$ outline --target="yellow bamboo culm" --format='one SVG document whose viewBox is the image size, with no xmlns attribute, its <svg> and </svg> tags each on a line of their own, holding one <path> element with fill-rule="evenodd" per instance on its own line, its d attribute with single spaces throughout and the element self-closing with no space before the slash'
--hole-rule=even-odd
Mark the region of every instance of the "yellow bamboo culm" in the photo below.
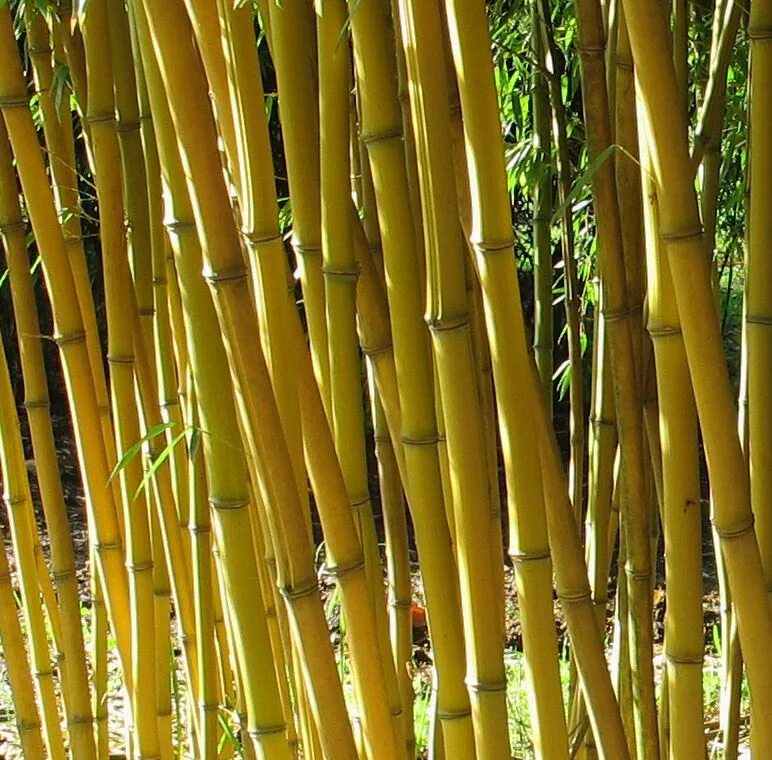
<svg viewBox="0 0 772 760">
<path fill-rule="evenodd" d="M 530 369 L 514 262 L 513 245 L 503 153 L 490 138 L 500 130 L 493 78 L 487 48 L 487 26 L 481 4 L 446 3 L 464 124 L 467 161 L 470 180 L 472 216 L 471 240 L 485 304 L 486 324 L 497 391 L 497 405 L 507 481 L 510 522 L 510 554 L 515 564 L 521 606 L 526 662 L 530 672 L 532 693 L 531 710 L 539 751 L 545 757 L 563 756 L 567 744 L 556 660 L 557 643 L 549 635 L 551 595 L 551 564 L 537 450 L 531 445 L 527 432 L 532 426 L 527 400 L 531 389 Z"/>
<path fill-rule="evenodd" d="M 63 236 L 49 188 L 29 108 L 29 103 L 13 32 L 9 8 L 2 8 L 0 14 L 0 104 L 15 158 L 27 205 L 27 209 L 38 244 L 56 327 L 56 340 L 59 345 L 73 419 L 80 463 L 86 488 L 86 500 L 92 520 L 92 538 L 95 542 L 98 572 L 105 582 L 106 600 L 125 675 L 129 673 L 131 642 L 128 585 L 123 560 L 121 532 L 112 491 L 108 483 L 110 470 L 104 444 L 103 432 L 80 310 Z M 125 676 L 130 687 L 130 675 Z"/>
<path fill-rule="evenodd" d="M 668 597 L 665 625 L 669 736 L 667 750 L 671 757 L 704 755 L 702 673 L 703 653 L 701 539 L 701 524 L 696 413 L 670 273 L 659 240 L 657 198 L 650 186 L 645 211 L 648 266 L 648 330 L 654 344 L 659 402 L 659 438 L 662 442 L 663 498 L 662 508 L 665 549 L 665 575 Z M 644 157 L 642 176 L 648 178 L 648 163 Z"/>
<path fill-rule="evenodd" d="M 49 644 L 45 626 L 42 602 L 38 595 L 33 539 L 34 520 L 29 513 L 33 509 L 17 413 L 5 353 L 0 351 L 0 466 L 3 478 L 3 500 L 11 530 L 14 552 L 19 575 L 25 625 L 30 651 L 30 657 L 36 692 L 43 724 L 43 736 L 48 756 L 56 760 L 63 760 L 66 756 L 58 716 L 55 678 L 49 654 Z M 19 654 L 12 648 L 8 656 L 13 657 Z"/>
<path fill-rule="evenodd" d="M 437 6 L 406 2 L 400 7 L 408 75 L 422 87 L 410 89 L 425 228 L 427 267 L 427 315 L 437 367 L 446 429 L 459 573 L 467 655 L 467 684 L 470 694 L 477 758 L 502 757 L 510 752 L 506 716 L 506 686 L 500 621 L 497 614 L 495 572 L 492 563 L 500 561 L 500 553 L 494 549 L 489 520 L 480 520 L 470 505 L 477 504 L 489 511 L 489 498 L 482 426 L 477 415 L 477 396 L 464 277 L 464 248 L 458 216 L 452 164 L 446 161 L 451 152 L 451 137 L 448 122 L 448 94 L 442 52 L 440 17 Z M 483 552 L 483 557 L 475 560 L 475 552 Z"/>
<path fill-rule="evenodd" d="M 748 478 L 736 429 L 736 413 L 720 339 L 720 328 L 710 285 L 709 266 L 705 253 L 690 165 L 685 124 L 678 103 L 678 90 L 673 66 L 664 63 L 669 43 L 664 9 L 632 0 L 624 0 L 634 61 L 651 136 L 652 163 L 660 202 L 660 228 L 671 272 L 714 497 L 714 525 L 719 536 L 736 611 L 739 634 L 756 712 L 764 715 L 772 703 L 772 687 L 765 675 L 770 667 L 769 638 L 772 634 L 772 613 L 769 609 L 760 554 L 753 526 Z M 766 720 L 756 725 L 762 743 L 767 745 L 772 728 Z"/>
<path fill-rule="evenodd" d="M 20 338 L 20 353 L 25 391 L 25 405 L 32 443 L 36 469 L 51 547 L 52 570 L 61 612 L 63 647 L 66 669 L 62 674 L 62 687 L 67 713 L 69 738 L 73 749 L 85 758 L 96 757 L 78 590 L 75 572 L 75 554 L 69 530 L 62 486 L 59 474 L 41 340 L 25 238 L 26 227 L 21 216 L 10 150 L 4 125 L 0 122 L 0 228 L 12 292 L 15 319 Z"/>
</svg>

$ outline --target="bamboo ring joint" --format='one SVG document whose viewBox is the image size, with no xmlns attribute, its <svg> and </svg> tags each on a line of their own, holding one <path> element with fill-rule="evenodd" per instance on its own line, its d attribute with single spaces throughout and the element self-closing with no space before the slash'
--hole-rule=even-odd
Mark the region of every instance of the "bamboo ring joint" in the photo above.
<svg viewBox="0 0 772 760">
<path fill-rule="evenodd" d="M 60 348 L 66 345 L 77 343 L 83 341 L 85 341 L 86 335 L 85 331 L 79 330 L 66 335 L 57 335 L 53 336 L 53 340 Z"/>
<path fill-rule="evenodd" d="M 214 509 L 218 511 L 234 511 L 246 508 L 249 503 L 249 499 L 225 499 L 214 496 L 210 496 L 208 500 L 210 505 Z"/>
<path fill-rule="evenodd" d="M 22 219 L 16 222 L 12 222 L 4 224 L 0 224 L 0 232 L 4 235 L 11 234 L 15 232 L 22 231 L 26 231 L 26 223 Z"/>
<path fill-rule="evenodd" d="M 772 28 L 751 27 L 749 26 L 747 30 L 748 39 L 755 41 L 760 40 L 768 40 L 772 39 Z"/>
<path fill-rule="evenodd" d="M 720 539 L 725 540 L 729 540 L 741 538 L 752 532 L 754 528 L 754 518 L 752 514 L 748 522 L 736 528 L 719 528 L 714 521 L 711 521 L 713 527 Z"/>
<path fill-rule="evenodd" d="M 106 123 L 111 121 L 116 122 L 115 112 L 108 112 L 99 114 L 101 113 L 86 116 L 86 122 L 90 124 Z"/>
<path fill-rule="evenodd" d="M 545 560 L 549 560 L 551 556 L 550 549 L 545 549 L 540 551 L 527 552 L 510 552 L 509 555 L 513 562 L 517 563 L 538 561 Z"/>
<path fill-rule="evenodd" d="M 340 279 L 357 281 L 359 274 L 359 266 L 335 268 L 323 266 L 321 271 L 326 278 L 335 279 Z"/>
<path fill-rule="evenodd" d="M 488 242 L 481 240 L 474 240 L 470 239 L 470 244 L 474 249 L 474 250 L 483 255 L 509 251 L 513 248 L 515 243 L 514 238 L 501 241 L 494 241 Z"/>
<path fill-rule="evenodd" d="M 772 325 L 772 316 L 767 316 L 748 314 L 745 318 L 745 322 L 749 324 L 756 324 L 761 325 L 768 326 Z"/>
<path fill-rule="evenodd" d="M 426 317 L 426 323 L 429 329 L 433 333 L 448 332 L 456 330 L 468 329 L 469 323 L 469 319 L 468 315 L 460 315 L 462 316 L 445 318 L 439 317 Z"/>
<path fill-rule="evenodd" d="M 665 652 L 664 655 L 667 662 L 676 665 L 690 665 L 702 667 L 704 660 L 703 656 L 679 656 Z"/>
<path fill-rule="evenodd" d="M 502 681 L 494 681 L 486 682 L 480 681 L 476 682 L 465 679 L 466 686 L 472 693 L 496 693 L 505 692 L 507 687 L 506 680 Z"/>
<path fill-rule="evenodd" d="M 442 721 L 450 722 L 467 718 L 471 716 L 471 709 L 466 709 L 457 711 L 445 710 L 438 710 L 437 713 L 438 718 Z"/>
<path fill-rule="evenodd" d="M 557 594 L 558 598 L 563 605 L 583 603 L 591 599 L 591 593 L 589 589 L 585 591 L 568 593 L 558 591 Z"/>
<path fill-rule="evenodd" d="M 240 232 L 241 235 L 249 244 L 254 245 L 268 244 L 282 241 L 283 237 L 280 232 L 274 233 L 262 234 L 242 229 Z"/>
<path fill-rule="evenodd" d="M 435 445 L 439 442 L 440 438 L 438 434 L 434 434 L 420 438 L 414 438 L 404 435 L 400 436 L 401 443 L 405 446 L 409 446 L 418 447 Z"/>
<path fill-rule="evenodd" d="M 360 139 L 363 144 L 368 147 L 371 145 L 397 139 L 402 140 L 403 138 L 403 133 L 401 128 L 389 130 L 374 134 L 364 134 L 360 135 Z"/>
<path fill-rule="evenodd" d="M 280 589 L 280 592 L 285 599 L 290 602 L 317 593 L 319 589 L 318 582 L 315 580 L 307 583 L 306 585 L 295 588 L 289 587 L 284 587 Z"/>
<path fill-rule="evenodd" d="M 22 404 L 22 407 L 26 410 L 38 409 L 43 408 L 50 408 L 50 402 L 47 398 L 42 400 L 32 401 L 27 401 Z"/>
<path fill-rule="evenodd" d="M 373 357 L 377 355 L 388 351 L 393 348 L 393 343 L 389 339 L 389 341 L 380 345 L 373 347 L 366 346 L 362 345 L 361 348 L 363 353 L 368 357 Z"/>
<path fill-rule="evenodd" d="M 239 266 L 230 270 L 226 269 L 222 271 L 205 270 L 203 274 L 205 280 L 215 289 L 220 285 L 235 282 L 245 281 L 248 276 L 245 266 Z"/>
<path fill-rule="evenodd" d="M 352 573 L 364 569 L 365 565 L 364 557 L 353 562 L 346 565 L 329 565 L 326 572 L 337 580 L 339 580 Z"/>
<path fill-rule="evenodd" d="M 286 724 L 278 724 L 273 726 L 261 727 L 247 730 L 250 737 L 257 739 L 261 737 L 285 732 L 286 730 Z"/>
<path fill-rule="evenodd" d="M 582 57 L 593 58 L 604 57 L 606 50 L 606 46 L 604 42 L 593 45 L 584 45 L 577 43 L 576 47 Z"/>
<path fill-rule="evenodd" d="M 0 109 L 21 108 L 27 108 L 29 105 L 29 97 L 24 93 L 23 95 L 14 95 L 0 96 Z"/>
<path fill-rule="evenodd" d="M 668 232 L 662 232 L 660 235 L 661 239 L 667 243 L 683 243 L 701 239 L 703 235 L 703 230 L 702 226 L 698 226 L 698 227 L 687 230 Z"/>
</svg>

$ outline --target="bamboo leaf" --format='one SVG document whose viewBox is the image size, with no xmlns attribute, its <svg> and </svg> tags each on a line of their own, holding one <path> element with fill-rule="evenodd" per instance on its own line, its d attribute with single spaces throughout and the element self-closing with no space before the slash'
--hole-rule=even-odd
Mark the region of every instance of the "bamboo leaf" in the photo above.
<svg viewBox="0 0 772 760">
<path fill-rule="evenodd" d="M 136 499 L 164 462 L 166 462 L 177 444 L 184 439 L 187 431 L 183 430 L 174 437 L 153 461 L 147 470 L 141 482 L 133 495 L 133 499 Z"/>
<path fill-rule="evenodd" d="M 113 469 L 108 479 L 108 483 L 111 482 L 118 473 L 125 468 L 128 463 L 140 452 L 143 445 L 178 423 L 161 423 L 151 428 L 148 433 L 127 449 L 122 456 Z"/>
</svg>

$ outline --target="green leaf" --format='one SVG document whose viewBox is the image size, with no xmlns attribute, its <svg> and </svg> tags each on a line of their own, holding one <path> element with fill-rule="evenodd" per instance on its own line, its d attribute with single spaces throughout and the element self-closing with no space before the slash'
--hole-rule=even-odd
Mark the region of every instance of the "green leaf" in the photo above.
<svg viewBox="0 0 772 760">
<path fill-rule="evenodd" d="M 174 437 L 153 461 L 147 470 L 141 482 L 137 488 L 132 498 L 136 499 L 164 462 L 166 462 L 177 444 L 184 439 L 187 431 L 183 430 Z"/>
<path fill-rule="evenodd" d="M 141 450 L 143 445 L 164 432 L 168 429 L 175 426 L 178 423 L 161 423 L 151 428 L 148 433 L 126 450 L 113 469 L 108 479 L 108 483 L 112 481 L 117 474 L 126 467 L 126 466 Z"/>
<path fill-rule="evenodd" d="M 575 183 L 568 195 L 564 200 L 555 210 L 551 218 L 551 224 L 555 224 L 563 215 L 568 207 L 570 207 L 579 195 L 590 183 L 595 173 L 606 160 L 617 150 L 639 165 L 638 159 L 622 146 L 617 144 L 610 145 L 590 162 Z"/>
</svg>

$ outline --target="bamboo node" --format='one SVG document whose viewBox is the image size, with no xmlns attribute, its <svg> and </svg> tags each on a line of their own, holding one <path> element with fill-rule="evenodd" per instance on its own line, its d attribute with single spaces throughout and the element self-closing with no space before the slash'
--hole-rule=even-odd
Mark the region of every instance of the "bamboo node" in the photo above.
<svg viewBox="0 0 772 760">
<path fill-rule="evenodd" d="M 159 287 L 163 286 L 168 285 L 168 279 L 165 277 L 154 277 L 152 280 L 152 285 L 155 287 Z"/>
<path fill-rule="evenodd" d="M 15 232 L 26 231 L 26 222 L 22 220 L 18 220 L 20 221 L 0 224 L 0 234 L 7 235 L 11 234 Z"/>
<path fill-rule="evenodd" d="M 431 316 L 425 319 L 427 326 L 432 333 L 450 332 L 456 330 L 464 330 L 469 328 L 469 319 L 468 315 L 459 315 L 461 316 L 444 318 Z"/>
<path fill-rule="evenodd" d="M 513 237 L 506 240 L 488 242 L 481 240 L 476 240 L 470 239 L 470 244 L 474 249 L 477 252 L 484 255 L 494 253 L 511 251 L 513 249 L 515 242 Z"/>
<path fill-rule="evenodd" d="M 360 141 L 367 147 L 374 144 L 381 143 L 397 139 L 401 141 L 403 138 L 403 132 L 401 128 L 396 128 L 391 130 L 386 130 L 382 132 L 370 134 L 364 133 L 360 135 Z"/>
<path fill-rule="evenodd" d="M 133 355 L 126 355 L 122 356 L 108 353 L 107 358 L 108 364 L 125 365 L 133 365 L 135 360 Z"/>
<path fill-rule="evenodd" d="M 12 108 L 29 108 L 29 97 L 24 93 L 23 95 L 8 95 L 0 96 L 0 109 L 4 110 Z"/>
<path fill-rule="evenodd" d="M 356 281 L 359 275 L 359 267 L 355 265 L 352 267 L 345 267 L 335 268 L 327 266 L 322 266 L 322 272 L 325 277 L 332 279 L 344 279 Z"/>
<path fill-rule="evenodd" d="M 45 55 L 50 54 L 54 51 L 51 46 L 29 46 L 28 50 L 31 56 L 39 55 Z"/>
<path fill-rule="evenodd" d="M 682 331 L 680 326 L 664 326 L 660 327 L 648 327 L 648 333 L 652 339 L 661 339 L 671 337 L 676 337 L 682 335 Z"/>
<path fill-rule="evenodd" d="M 605 322 L 615 322 L 630 317 L 636 313 L 637 309 L 629 307 L 613 310 L 605 310 L 601 312 Z"/>
<path fill-rule="evenodd" d="M 99 113 L 95 114 L 87 115 L 85 119 L 87 123 L 91 125 L 101 123 L 111 122 L 116 122 L 115 112 L 106 112 L 104 113 Z"/>
<path fill-rule="evenodd" d="M 757 315 L 749 314 L 745 318 L 745 322 L 749 324 L 756 324 L 761 325 L 768 326 L 772 325 L 772 316 Z"/>
<path fill-rule="evenodd" d="M 371 498 L 369 494 L 355 498 L 350 501 L 350 508 L 355 511 L 363 508 L 370 504 Z"/>
<path fill-rule="evenodd" d="M 594 417 L 594 416 L 589 419 L 590 425 L 594 428 L 600 428 L 604 427 L 615 428 L 617 423 L 613 420 L 608 420 L 604 418 L 600 417 Z"/>
<path fill-rule="evenodd" d="M 242 265 L 232 269 L 226 269 L 222 271 L 205 270 L 203 273 L 204 278 L 212 287 L 217 288 L 220 284 L 234 282 L 238 282 L 247 280 L 248 274 L 246 268 Z"/>
<path fill-rule="evenodd" d="M 272 232 L 264 234 L 242 229 L 239 232 L 246 242 L 252 245 L 271 244 L 269 243 L 280 242 L 284 239 L 280 232 L 276 233 Z"/>
<path fill-rule="evenodd" d="M 211 525 L 193 525 L 188 527 L 188 531 L 195 536 L 211 533 Z"/>
<path fill-rule="evenodd" d="M 60 584 L 76 575 L 74 568 L 70 568 L 70 569 L 58 571 L 53 571 L 51 574 L 53 579 L 56 584 Z"/>
<path fill-rule="evenodd" d="M 10 496 L 3 496 L 3 501 L 8 508 L 10 508 L 24 504 L 28 500 L 23 496 L 16 496 L 12 495 Z"/>
<path fill-rule="evenodd" d="M 199 709 L 206 713 L 211 713 L 219 711 L 220 707 L 219 703 L 211 703 L 203 701 L 199 701 L 198 704 Z"/>
<path fill-rule="evenodd" d="M 634 65 L 631 59 L 627 58 L 623 58 L 617 55 L 614 60 L 616 67 L 630 71 L 634 70 Z"/>
<path fill-rule="evenodd" d="M 563 605 L 583 603 L 591 599 L 591 593 L 588 587 L 586 590 L 571 592 L 562 592 L 558 589 L 557 594 L 558 598 Z"/>
<path fill-rule="evenodd" d="M 65 245 L 70 246 L 78 246 L 82 245 L 83 241 L 83 235 L 65 235 Z"/>
<path fill-rule="evenodd" d="M 409 601 L 402 601 L 395 599 L 390 601 L 388 607 L 395 609 L 412 609 L 412 601 L 408 600 Z"/>
<path fill-rule="evenodd" d="M 667 662 L 674 665 L 682 665 L 693 666 L 697 665 L 702 667 L 704 660 L 702 656 L 697 656 L 675 655 L 666 651 L 665 651 L 664 655 Z"/>
<path fill-rule="evenodd" d="M 749 39 L 754 41 L 761 40 L 768 40 L 772 39 L 772 28 L 755 26 L 749 26 L 747 29 L 747 34 Z"/>
<path fill-rule="evenodd" d="M 215 496 L 209 496 L 208 500 L 211 507 L 217 511 L 234 511 L 246 508 L 249 504 L 249 499 L 226 499 Z"/>
<path fill-rule="evenodd" d="M 538 561 L 550 559 L 551 555 L 549 548 L 543 550 L 530 552 L 526 551 L 510 551 L 509 555 L 513 562 L 517 563 Z"/>
<path fill-rule="evenodd" d="M 434 434 L 418 438 L 408 436 L 404 434 L 400 436 L 401 443 L 405 446 L 410 446 L 419 447 L 436 445 L 440 439 L 439 435 L 436 433 Z"/>
<path fill-rule="evenodd" d="M 50 408 L 50 401 L 47 399 L 41 399 L 43 400 L 31 401 L 25 401 L 22 405 L 23 408 L 28 411 L 30 410 L 43 408 L 45 409 Z"/>
<path fill-rule="evenodd" d="M 179 231 L 194 228 L 196 224 L 192 221 L 187 221 L 174 219 L 174 220 L 165 221 L 164 225 L 169 232 L 179 234 Z M 168 258 L 173 258 L 173 255 Z"/>
<path fill-rule="evenodd" d="M 347 575 L 364 569 L 365 565 L 364 557 L 360 557 L 354 561 L 347 564 L 337 565 L 327 565 L 327 574 L 339 581 Z"/>
<path fill-rule="evenodd" d="M 69 717 L 67 723 L 68 726 L 89 725 L 93 724 L 93 717 L 89 715 L 74 715 Z"/>
<path fill-rule="evenodd" d="M 116 132 L 121 133 L 127 133 L 141 130 L 140 129 L 141 125 L 140 121 L 133 122 L 129 122 L 125 123 L 118 120 L 116 126 Z"/>
<path fill-rule="evenodd" d="M 651 579 L 651 570 L 637 570 L 631 565 L 625 564 L 625 574 L 630 580 L 637 581 L 647 581 Z"/>
<path fill-rule="evenodd" d="M 85 341 L 86 335 L 85 331 L 80 330 L 64 335 L 54 335 L 53 340 L 57 345 L 60 348 L 67 345 Z"/>
<path fill-rule="evenodd" d="M 138 308 L 137 312 L 140 317 L 150 317 L 155 316 L 155 309 L 151 307 L 144 307 L 142 308 Z"/>
<path fill-rule="evenodd" d="M 278 725 L 248 729 L 248 733 L 251 738 L 258 739 L 261 737 L 285 732 L 286 728 L 286 724 L 276 724 Z"/>
<path fill-rule="evenodd" d="M 125 565 L 126 569 L 136 574 L 138 573 L 150 571 L 153 569 L 153 564 L 152 560 L 144 562 L 138 563 L 134 563 L 126 562 Z"/>
<path fill-rule="evenodd" d="M 491 681 L 487 682 L 483 681 L 473 681 L 469 679 L 465 679 L 465 684 L 470 691 L 474 693 L 496 693 L 505 692 L 507 687 L 506 680 L 500 681 Z"/>
<path fill-rule="evenodd" d="M 601 41 L 600 43 L 592 44 L 586 44 L 576 43 L 576 47 L 579 52 L 581 57 L 588 58 L 597 58 L 605 56 L 606 47 L 605 43 Z"/>
<path fill-rule="evenodd" d="M 729 540 L 741 538 L 753 532 L 755 519 L 752 514 L 747 521 L 739 526 L 740 527 L 721 528 L 716 524 L 715 520 L 711 520 L 712 527 L 721 540 Z"/>
<path fill-rule="evenodd" d="M 450 722 L 467 718 L 471 716 L 471 709 L 464 709 L 460 710 L 437 710 L 437 716 L 441 721 Z"/>
<path fill-rule="evenodd" d="M 41 726 L 40 721 L 28 721 L 20 720 L 16 723 L 17 731 L 21 734 L 40 730 Z"/>
<path fill-rule="evenodd" d="M 285 599 L 290 602 L 317 593 L 319 589 L 318 583 L 315 578 L 313 581 L 308 581 L 305 585 L 295 588 L 288 586 L 281 588 L 280 592 Z"/>
<path fill-rule="evenodd" d="M 661 239 L 667 243 L 673 243 L 688 242 L 694 240 L 701 240 L 703 235 L 703 229 L 701 225 L 697 226 L 698 227 L 685 230 L 678 230 L 671 232 L 661 232 L 660 235 Z"/>
<path fill-rule="evenodd" d="M 303 255 L 312 255 L 317 256 L 322 254 L 320 245 L 306 245 L 294 237 L 291 239 L 291 245 L 296 254 Z"/>
<path fill-rule="evenodd" d="M 389 341 L 383 344 L 372 347 L 363 345 L 360 345 L 362 351 L 366 356 L 371 358 L 379 354 L 384 353 L 390 351 L 393 347 L 393 343 L 390 339 Z"/>
</svg>

